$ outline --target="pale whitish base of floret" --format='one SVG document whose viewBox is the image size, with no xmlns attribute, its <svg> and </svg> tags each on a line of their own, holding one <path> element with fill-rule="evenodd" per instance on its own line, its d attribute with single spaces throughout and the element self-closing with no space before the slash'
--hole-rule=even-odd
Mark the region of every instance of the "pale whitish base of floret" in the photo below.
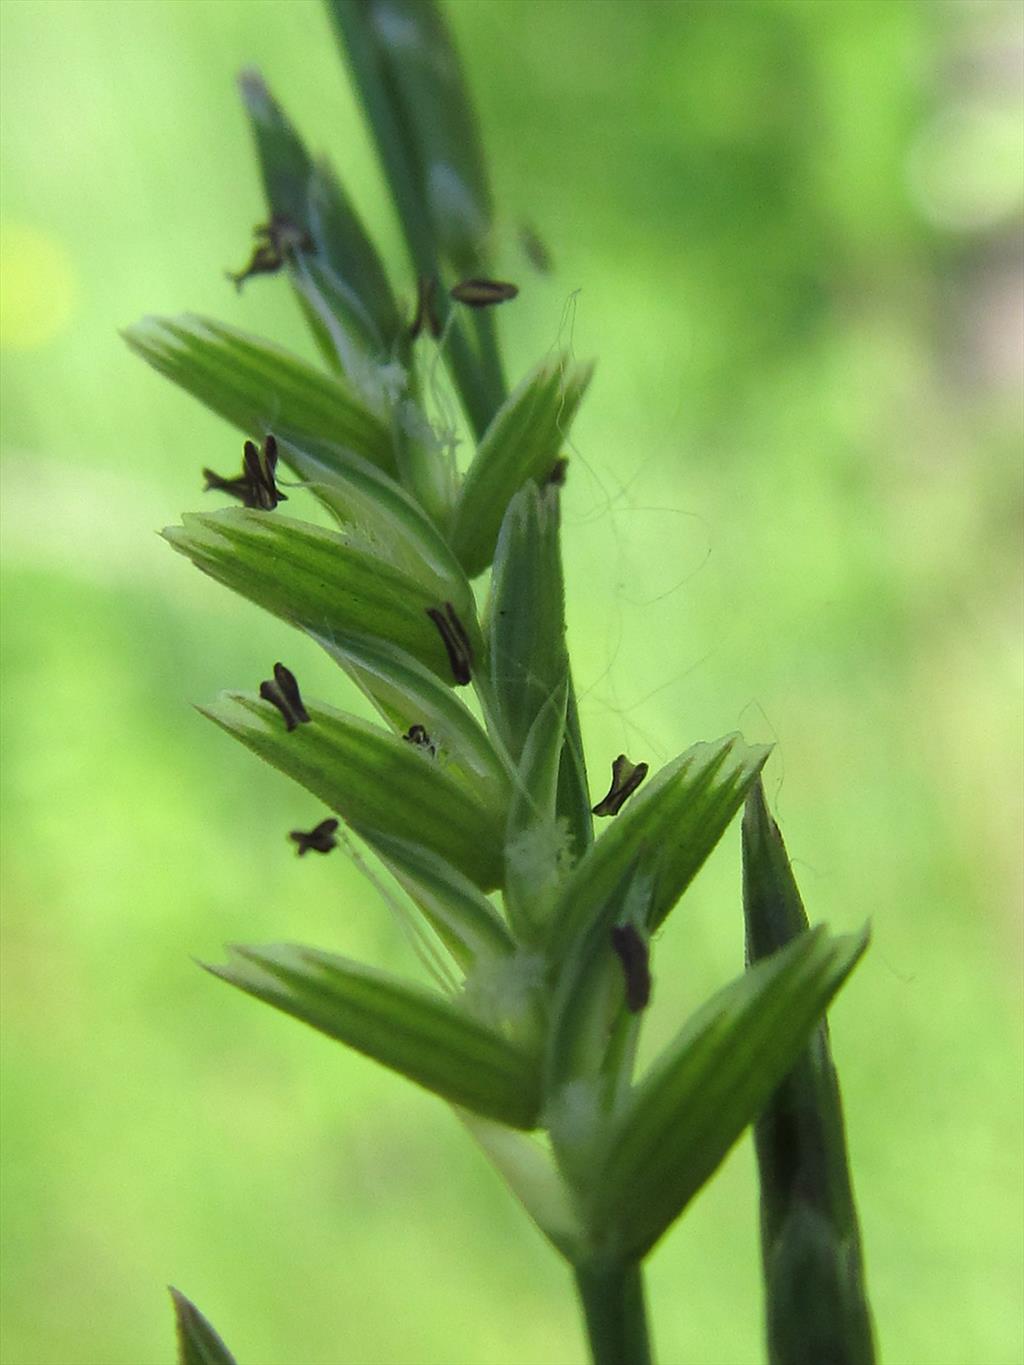
<svg viewBox="0 0 1024 1365">
<path fill-rule="evenodd" d="M 517 1032 L 527 1025 L 545 983 L 546 962 L 543 954 L 531 950 L 521 949 L 510 957 L 481 961 L 466 980 L 463 998 L 468 1008 L 480 1019 L 495 1025 L 502 1025 Z"/>
</svg>

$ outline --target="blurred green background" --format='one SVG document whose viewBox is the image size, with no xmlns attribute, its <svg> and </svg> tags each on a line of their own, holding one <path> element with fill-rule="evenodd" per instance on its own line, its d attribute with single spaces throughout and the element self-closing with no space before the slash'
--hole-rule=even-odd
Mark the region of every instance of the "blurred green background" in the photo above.
<svg viewBox="0 0 1024 1365">
<path fill-rule="evenodd" d="M 571 632 L 595 788 L 620 748 L 651 763 L 734 728 L 777 744 L 767 783 L 813 916 L 844 930 L 872 917 L 874 946 L 832 1012 L 878 1335 L 887 1365 L 1019 1365 L 1022 1345 L 1020 780 L 1021 16 L 1017 3 L 637 3 L 633 0 L 458 0 L 447 7 L 477 96 L 502 219 L 500 271 L 523 289 L 501 316 L 514 375 L 559 341 L 600 364 L 579 422 L 565 503 Z M 253 686 L 282 654 L 315 695 L 350 696 L 329 660 L 174 557 L 152 532 L 201 502 L 199 467 L 237 465 L 238 437 L 131 357 L 116 331 L 146 312 L 205 311 L 312 354 L 284 281 L 257 280 L 238 298 L 222 272 L 242 265 L 263 206 L 233 77 L 256 63 L 311 143 L 332 155 L 409 296 L 410 282 L 367 139 L 319 5 L 301 0 L 3 0 L 2 25 L 4 748 L 3 1365 L 161 1365 L 173 1356 L 167 1282 L 198 1301 L 246 1365 L 578 1365 L 584 1354 L 567 1275 L 438 1101 L 213 981 L 193 965 L 229 940 L 297 939 L 412 972 L 417 967 L 382 901 L 341 858 L 297 861 L 283 833 L 320 817 L 318 806 L 188 709 L 224 686 Z M 753 1159 L 746 1140 L 650 1261 L 651 1308 L 662 1365 L 753 1365 L 762 1355 Z M 736 831 L 730 832 L 658 943 L 650 1049 L 743 961 Z M 557 269 L 532 275 L 516 244 L 524 220 L 544 235 Z"/>
</svg>

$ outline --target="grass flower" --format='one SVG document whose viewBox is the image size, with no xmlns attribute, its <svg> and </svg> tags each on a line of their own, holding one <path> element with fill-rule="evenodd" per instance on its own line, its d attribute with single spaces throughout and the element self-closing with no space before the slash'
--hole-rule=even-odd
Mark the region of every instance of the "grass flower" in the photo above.
<svg viewBox="0 0 1024 1365">
<path fill-rule="evenodd" d="M 773 1360 L 870 1360 L 853 1213 L 837 1114 L 820 1019 L 865 948 L 866 933 L 835 937 L 806 925 L 781 843 L 763 805 L 759 776 L 769 752 L 734 735 L 695 745 L 656 773 L 619 755 L 607 794 L 595 800 L 587 777 L 565 632 L 559 520 L 568 436 L 593 372 L 555 354 L 507 391 L 497 338 L 496 305 L 514 306 L 515 286 L 491 277 L 491 203 L 479 137 L 440 10 L 426 0 L 333 0 L 329 6 L 369 118 L 410 252 L 397 290 L 332 170 L 314 160 L 257 72 L 240 81 L 267 193 L 267 221 L 241 280 L 262 274 L 288 277 L 326 364 L 322 370 L 209 318 L 145 319 L 125 334 L 140 356 L 244 433 L 243 473 L 234 479 L 205 472 L 210 490 L 243 503 L 190 515 L 164 533 L 171 546 L 212 577 L 316 639 L 378 712 L 373 724 L 312 695 L 282 662 L 256 691 L 229 691 L 200 708 L 213 723 L 318 797 L 326 816 L 311 832 L 293 831 L 299 855 L 357 838 L 371 848 L 416 907 L 418 944 L 436 985 L 431 989 L 318 949 L 287 944 L 235 947 L 214 975 L 407 1077 L 449 1103 L 552 1245 L 574 1268 L 595 1363 L 641 1365 L 649 1358 L 641 1263 L 755 1119 L 766 1196 L 765 1247 Z M 658 977 L 653 938 L 744 803 L 749 967 L 688 1020 L 644 1075 L 633 1074 L 638 1038 Z M 417 357 L 440 349 L 476 447 L 461 473 L 423 408 Z M 175 1294 L 183 1362 L 226 1362 L 228 1350 L 191 1303 Z M 813 1271 L 835 1309 L 815 1317 L 807 1355 L 795 1277 Z M 792 1164 L 825 1153 L 833 1179 L 820 1191 L 793 1176 Z M 794 1146 L 781 1136 L 784 1111 L 818 1114 Z M 331 515 L 334 530 L 302 519 L 303 490 Z M 274 474 L 278 461 L 292 471 L 286 516 Z"/>
</svg>

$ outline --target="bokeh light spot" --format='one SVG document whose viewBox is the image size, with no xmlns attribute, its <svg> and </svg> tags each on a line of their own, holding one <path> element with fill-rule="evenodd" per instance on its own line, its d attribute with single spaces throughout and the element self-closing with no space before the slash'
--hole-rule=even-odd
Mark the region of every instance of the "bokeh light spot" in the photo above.
<svg viewBox="0 0 1024 1365">
<path fill-rule="evenodd" d="M 921 131 L 910 151 L 907 170 L 911 193 L 926 220 L 944 229 L 979 232 L 1007 221 L 1019 213 L 1024 195 L 1024 143 L 1018 109 L 965 101 L 940 111 Z"/>
<path fill-rule="evenodd" d="M 50 233 L 22 222 L 5 222 L 0 233 L 0 347 L 5 350 L 20 351 L 34 350 L 49 343 L 65 330 L 73 313 L 76 291 L 75 273 L 69 255 L 59 240 Z"/>
</svg>

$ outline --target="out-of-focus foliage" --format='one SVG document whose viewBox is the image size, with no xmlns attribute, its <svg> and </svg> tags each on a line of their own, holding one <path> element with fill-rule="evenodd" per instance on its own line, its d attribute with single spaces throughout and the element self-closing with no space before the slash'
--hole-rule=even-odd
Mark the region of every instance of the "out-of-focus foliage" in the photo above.
<svg viewBox="0 0 1024 1365">
<path fill-rule="evenodd" d="M 811 916 L 842 930 L 873 916 L 874 950 L 832 1018 L 879 1343 L 891 1362 L 1020 1361 L 1019 722 L 1020 10 L 1000 3 L 658 4 L 464 0 L 450 8 L 494 170 L 497 272 L 522 290 L 504 310 L 513 382 L 547 346 L 600 361 L 573 437 L 565 504 L 567 601 L 588 761 L 601 774 L 617 752 L 660 763 L 698 736 L 735 729 L 779 745 L 765 776 Z M 151 532 L 202 502 L 200 466 L 235 466 L 241 439 L 133 360 L 116 332 L 143 312 L 212 314 L 315 359 L 285 282 L 254 279 L 238 297 L 222 273 L 243 264 L 262 199 L 234 81 L 241 66 L 260 66 L 314 150 L 332 156 L 364 221 L 382 229 L 394 288 L 412 313 L 413 281 L 320 6 L 303 0 L 176 4 L 12 0 L 0 7 L 3 141 L 4 766 L 3 1357 L 14 1365 L 154 1365 L 168 1358 L 166 1282 L 194 1293 L 242 1361 L 279 1365 L 297 1340 L 309 1365 L 443 1359 L 452 1365 L 577 1359 L 577 1325 L 557 1266 L 433 1100 L 215 987 L 188 957 L 218 958 L 223 941 L 296 938 L 408 972 L 415 963 L 383 901 L 340 857 L 296 860 L 284 836 L 319 811 L 188 710 L 224 686 L 252 689 L 282 653 L 314 695 L 354 703 L 327 656 L 183 564 Z M 758 1275 L 753 1162 L 745 1145 L 650 1262 L 662 1359 L 733 1365 L 759 1360 Z M 659 940 L 650 1048 L 743 960 L 737 832 L 731 833 Z M 534 274 L 517 242 L 527 221 L 545 240 L 556 270 Z"/>
</svg>

